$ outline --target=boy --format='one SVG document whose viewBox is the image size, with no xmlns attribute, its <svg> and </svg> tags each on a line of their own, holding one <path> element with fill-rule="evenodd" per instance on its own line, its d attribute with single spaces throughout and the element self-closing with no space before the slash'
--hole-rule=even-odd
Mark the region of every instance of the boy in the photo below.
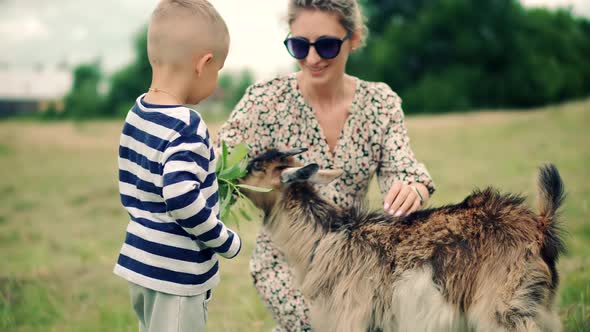
<svg viewBox="0 0 590 332">
<path fill-rule="evenodd" d="M 213 6 L 205 0 L 162 0 L 152 14 L 148 31 L 148 54 L 152 70 L 152 82 L 149 91 L 139 97 L 127 116 L 120 141 L 119 156 L 119 184 L 122 204 L 130 215 L 126 238 L 113 273 L 129 281 L 132 304 L 139 321 L 140 331 L 203 331 L 205 326 L 210 290 L 219 283 L 217 254 L 231 259 L 240 252 L 241 239 L 218 219 L 219 207 L 213 147 L 205 124 L 198 113 L 181 105 L 197 103 L 210 95 L 216 87 L 218 72 L 223 66 L 229 47 L 229 34 L 225 23 Z"/>
</svg>

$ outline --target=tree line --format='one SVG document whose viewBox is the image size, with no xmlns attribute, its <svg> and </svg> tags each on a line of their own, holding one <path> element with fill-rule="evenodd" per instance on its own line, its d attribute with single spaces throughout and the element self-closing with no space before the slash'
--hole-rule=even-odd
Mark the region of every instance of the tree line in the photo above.
<svg viewBox="0 0 590 332">
<path fill-rule="evenodd" d="M 368 22 L 370 33 L 366 47 L 353 55 L 348 62 L 348 72 L 365 80 L 386 82 L 403 98 L 405 113 L 460 111 L 487 108 L 524 108 L 589 96 L 590 89 L 590 21 L 573 15 L 569 10 L 552 11 L 540 8 L 525 8 L 516 0 L 361 0 Z M 151 71 L 146 52 L 147 38 L 143 29 L 134 39 L 135 56 L 134 61 L 107 78 L 102 71 L 99 63 L 81 64 L 73 70 L 74 83 L 64 102 L 65 110 L 60 113 L 51 110 L 46 116 L 66 118 L 88 118 L 124 116 L 136 97 L 147 90 L 151 77 Z M 247 86 L 253 82 L 253 77 L 249 70 L 237 73 L 223 73 L 219 82 L 224 107 L 227 112 L 238 102 Z M 101 84 L 106 80 L 108 88 L 101 93 Z"/>
<path fill-rule="evenodd" d="M 64 98 L 64 108 L 61 112 L 53 107 L 42 115 L 48 119 L 92 119 L 101 118 L 124 117 L 139 95 L 147 91 L 151 80 L 151 69 L 147 53 L 147 29 L 143 28 L 134 38 L 134 59 L 131 63 L 107 77 L 103 71 L 99 60 L 93 62 L 81 64 L 75 67 L 73 71 L 73 81 L 72 88 Z M 230 109 L 237 103 L 248 86 L 254 82 L 253 74 L 248 69 L 238 72 L 223 72 L 219 79 L 219 92 L 217 97 L 226 111 Z"/>
<path fill-rule="evenodd" d="M 351 73 L 367 80 L 387 82 L 402 98 L 407 112 L 436 112 L 509 107 L 523 108 L 542 105 L 590 95 L 590 20 L 573 16 L 569 10 L 552 11 L 541 8 L 525 8 L 516 0 L 365 0 L 364 5 L 371 35 L 365 48 L 350 60 L 349 69 Z"/>
</svg>

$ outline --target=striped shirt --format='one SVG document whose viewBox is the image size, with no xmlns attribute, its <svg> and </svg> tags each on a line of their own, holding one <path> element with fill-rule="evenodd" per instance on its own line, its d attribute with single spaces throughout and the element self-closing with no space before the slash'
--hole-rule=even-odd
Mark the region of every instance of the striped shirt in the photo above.
<svg viewBox="0 0 590 332">
<path fill-rule="evenodd" d="M 242 248 L 239 236 L 227 228 L 219 219 L 218 187 L 215 171 L 215 156 L 206 125 L 197 112 L 183 106 L 170 106 L 154 105 L 144 102 L 142 94 L 128 114 L 121 135 L 119 151 L 119 185 L 121 201 L 130 217 L 125 240 L 113 272 L 133 283 L 154 290 L 175 295 L 188 296 L 204 293 L 219 283 L 217 254 L 227 258 L 234 258 Z"/>
</svg>

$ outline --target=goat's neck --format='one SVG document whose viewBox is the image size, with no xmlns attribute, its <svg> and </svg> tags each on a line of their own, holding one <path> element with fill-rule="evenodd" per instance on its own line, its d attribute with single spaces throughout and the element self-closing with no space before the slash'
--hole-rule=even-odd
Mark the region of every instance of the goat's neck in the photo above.
<svg viewBox="0 0 590 332">
<path fill-rule="evenodd" d="M 297 281 L 301 283 L 313 257 L 315 249 L 319 241 L 328 231 L 325 226 L 336 212 L 336 208 L 321 198 L 310 185 L 303 183 L 291 185 L 281 196 L 267 219 L 266 226 L 274 243 L 286 256 L 288 262 L 295 270 Z"/>
</svg>

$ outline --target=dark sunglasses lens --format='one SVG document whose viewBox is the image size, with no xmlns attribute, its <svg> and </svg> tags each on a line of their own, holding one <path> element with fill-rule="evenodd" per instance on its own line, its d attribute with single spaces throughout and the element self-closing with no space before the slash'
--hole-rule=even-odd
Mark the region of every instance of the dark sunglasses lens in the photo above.
<svg viewBox="0 0 590 332">
<path fill-rule="evenodd" d="M 334 38 L 323 38 L 316 41 L 315 46 L 317 52 L 319 56 L 325 59 L 330 59 L 334 58 L 339 54 L 342 42 L 340 39 Z"/>
<path fill-rule="evenodd" d="M 292 56 L 297 59 L 301 59 L 305 58 L 308 54 L 310 45 L 307 41 L 299 39 L 293 38 L 289 38 L 285 43 L 286 46 L 288 50 L 291 55 Z"/>
</svg>

